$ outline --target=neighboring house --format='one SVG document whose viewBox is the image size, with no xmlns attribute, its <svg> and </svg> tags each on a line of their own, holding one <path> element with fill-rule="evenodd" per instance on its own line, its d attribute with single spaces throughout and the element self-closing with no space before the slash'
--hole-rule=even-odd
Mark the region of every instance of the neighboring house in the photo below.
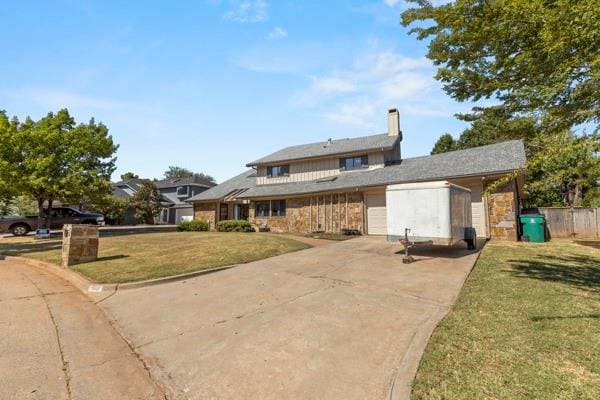
<svg viewBox="0 0 600 400">
<path fill-rule="evenodd" d="M 129 179 L 129 180 L 117 182 L 112 184 L 113 192 L 113 196 L 119 199 L 124 200 L 128 200 L 138 191 L 140 183 L 144 180 L 141 179 Z M 135 217 L 135 209 L 131 206 L 126 208 L 124 213 L 123 222 L 121 222 L 125 225 L 135 225 L 141 222 Z"/>
<path fill-rule="evenodd" d="M 176 179 L 167 179 L 153 182 L 156 186 L 161 196 L 161 202 L 162 208 L 156 222 L 162 224 L 176 224 L 185 219 L 193 219 L 193 206 L 185 201 L 191 197 L 196 195 L 214 186 L 214 183 L 192 176 Z M 140 184 L 145 180 L 141 179 L 130 179 L 130 180 L 118 182 L 113 184 L 113 195 L 118 198 L 125 199 L 131 198 L 139 189 Z M 129 206 L 125 213 L 124 224 L 135 224 L 140 222 L 135 217 L 135 210 Z"/>
<path fill-rule="evenodd" d="M 388 184 L 445 180 L 470 188 L 472 196 L 473 223 L 478 236 L 517 240 L 519 232 L 517 217 L 524 180 L 522 172 L 526 161 L 524 146 L 521 141 L 512 141 L 442 154 L 402 159 L 401 153 L 402 133 L 399 126 L 399 115 L 396 108 L 388 111 L 388 132 L 384 134 L 301 145 L 288 147 L 247 164 L 251 169 L 219 185 L 189 199 L 194 205 L 195 219 L 208 221 L 213 228 L 220 219 L 247 219 L 256 227 L 266 227 L 275 232 L 341 232 L 345 229 L 357 230 L 365 234 L 387 234 L 385 189 Z M 517 178 L 487 197 L 483 192 L 488 184 L 517 171 Z"/>
<path fill-rule="evenodd" d="M 211 182 L 192 175 L 188 177 L 175 179 L 167 179 L 154 182 L 160 193 L 163 201 L 161 202 L 164 207 L 161 211 L 158 221 L 160 223 L 176 224 L 187 219 L 192 220 L 194 212 L 193 205 L 185 201 L 192 197 L 201 193 L 216 185 Z"/>
</svg>

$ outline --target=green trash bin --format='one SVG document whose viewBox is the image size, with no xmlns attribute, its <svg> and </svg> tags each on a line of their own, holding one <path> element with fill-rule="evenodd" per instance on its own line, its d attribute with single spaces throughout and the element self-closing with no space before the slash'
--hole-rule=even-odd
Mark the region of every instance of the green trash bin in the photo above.
<svg viewBox="0 0 600 400">
<path fill-rule="evenodd" d="M 522 225 L 522 229 L 523 235 L 527 236 L 530 242 L 539 242 L 537 243 L 545 242 L 545 216 L 540 214 L 535 214 L 531 215 L 520 215 L 520 221 Z"/>
</svg>

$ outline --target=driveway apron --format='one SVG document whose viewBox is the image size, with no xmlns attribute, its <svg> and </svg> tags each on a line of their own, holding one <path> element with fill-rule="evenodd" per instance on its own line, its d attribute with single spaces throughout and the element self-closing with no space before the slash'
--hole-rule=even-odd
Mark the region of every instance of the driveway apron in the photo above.
<svg viewBox="0 0 600 400">
<path fill-rule="evenodd" d="M 408 397 L 410 383 L 431 332 L 455 300 L 478 255 L 464 249 L 431 248 L 415 251 L 417 262 L 403 265 L 400 245 L 386 242 L 382 237 L 363 237 L 247 264 L 213 274 L 161 285 L 120 291 L 100 303 L 147 362 L 150 369 L 167 387 L 173 399 L 399 399 Z"/>
</svg>

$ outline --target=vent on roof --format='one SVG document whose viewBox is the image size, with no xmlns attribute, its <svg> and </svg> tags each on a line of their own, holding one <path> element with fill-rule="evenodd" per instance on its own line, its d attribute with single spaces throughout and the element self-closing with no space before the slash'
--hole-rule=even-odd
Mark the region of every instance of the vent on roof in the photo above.
<svg viewBox="0 0 600 400">
<path fill-rule="evenodd" d="M 336 180 L 338 178 L 335 176 L 330 176 L 332 177 L 327 177 L 318 179 L 317 178 L 316 183 L 331 182 Z"/>
</svg>

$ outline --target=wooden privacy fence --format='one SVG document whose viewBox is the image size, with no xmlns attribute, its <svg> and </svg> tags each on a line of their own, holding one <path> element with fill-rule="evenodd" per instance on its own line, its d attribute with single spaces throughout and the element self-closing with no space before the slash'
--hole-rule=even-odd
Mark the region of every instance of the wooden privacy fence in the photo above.
<svg viewBox="0 0 600 400">
<path fill-rule="evenodd" d="M 545 215 L 548 230 L 551 238 L 571 237 L 592 238 L 600 236 L 600 208 L 590 208 L 576 207 L 572 208 L 560 207 L 539 207 L 538 209 L 541 214 Z"/>
</svg>

